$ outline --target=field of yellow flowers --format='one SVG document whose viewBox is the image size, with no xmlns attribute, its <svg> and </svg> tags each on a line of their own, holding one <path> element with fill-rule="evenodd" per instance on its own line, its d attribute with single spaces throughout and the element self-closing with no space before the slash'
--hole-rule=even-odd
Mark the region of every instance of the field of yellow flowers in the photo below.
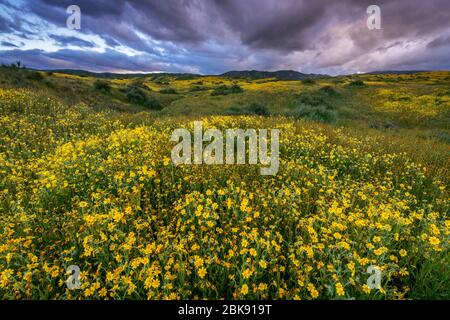
<svg viewBox="0 0 450 320">
<path fill-rule="evenodd" d="M 231 116 L 210 116 L 202 118 L 204 128 L 275 128 L 280 130 L 280 170 L 276 176 L 260 176 L 258 166 L 174 166 L 169 158 L 174 144 L 169 140 L 173 130 L 180 127 L 192 128 L 192 119 L 185 117 L 153 117 L 147 114 L 128 115 L 104 111 L 95 112 L 84 104 L 69 107 L 55 100 L 24 89 L 0 89 L 0 298 L 8 299 L 344 299 L 450 298 L 449 260 L 450 209 L 448 169 L 448 153 L 439 153 L 440 160 L 420 163 L 411 152 L 380 134 L 367 134 L 285 117 Z M 66 284 L 70 265 L 78 265 L 81 271 L 80 288 L 72 291 Z M 382 272 L 381 289 L 371 289 L 367 284 L 369 266 L 376 266 Z"/>
</svg>

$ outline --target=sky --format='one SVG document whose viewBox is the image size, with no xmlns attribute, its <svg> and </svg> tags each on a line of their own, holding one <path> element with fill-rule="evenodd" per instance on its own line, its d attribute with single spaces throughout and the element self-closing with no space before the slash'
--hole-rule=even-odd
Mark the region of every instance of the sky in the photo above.
<svg viewBox="0 0 450 320">
<path fill-rule="evenodd" d="M 219 0 L 0 0 L 0 63 L 20 61 L 30 68 L 43 69 L 80 69 L 98 72 L 132 73 L 137 72 L 181 72 L 205 74 L 218 74 L 232 70 L 294 70 L 302 72 L 334 75 L 386 70 L 450 70 L 450 0 Z M 66 11 L 70 5 L 78 5 L 81 11 L 81 29 L 71 31 L 65 23 L 71 14 Z M 370 30 L 367 25 L 368 16 L 367 9 L 372 4 L 380 7 L 381 29 Z"/>
</svg>

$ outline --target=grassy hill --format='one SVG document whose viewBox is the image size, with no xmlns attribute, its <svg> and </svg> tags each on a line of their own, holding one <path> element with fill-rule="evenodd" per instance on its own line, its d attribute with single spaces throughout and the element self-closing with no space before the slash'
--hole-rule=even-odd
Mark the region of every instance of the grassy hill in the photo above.
<svg viewBox="0 0 450 320">
<path fill-rule="evenodd" d="M 332 122 L 338 125 L 346 125 L 394 131 L 411 130 L 423 137 L 434 137 L 444 142 L 449 140 L 449 132 L 448 125 L 450 117 L 449 105 L 450 72 L 427 72 L 399 74 L 371 74 L 311 79 L 305 79 L 301 81 L 279 79 L 276 73 L 260 73 L 252 79 L 239 72 L 246 79 L 236 78 L 231 74 L 222 76 L 204 76 L 185 74 L 161 74 L 139 75 L 97 74 L 78 71 L 45 72 L 14 68 L 0 68 L 0 83 L 3 87 L 24 88 L 44 93 L 71 105 L 82 102 L 96 108 L 106 108 L 127 112 L 137 112 L 152 109 L 143 101 L 127 97 L 130 88 L 139 88 L 140 93 L 158 101 L 162 108 L 160 115 L 200 115 L 248 113 L 248 107 L 255 103 L 261 105 L 271 114 L 310 118 L 325 122 Z M 95 87 L 98 82 L 107 83 L 107 91 Z M 231 90 L 233 86 L 239 87 L 238 93 Z M 259 79 L 263 75 L 271 76 Z"/>
<path fill-rule="evenodd" d="M 301 80 L 308 79 L 325 78 L 329 76 L 324 75 L 310 74 L 306 74 L 291 70 L 283 70 L 271 72 L 267 71 L 260 71 L 252 70 L 250 71 L 230 71 L 225 73 L 220 76 L 222 77 L 236 79 L 244 79 L 255 80 L 269 78 L 275 78 L 279 80 Z"/>
</svg>

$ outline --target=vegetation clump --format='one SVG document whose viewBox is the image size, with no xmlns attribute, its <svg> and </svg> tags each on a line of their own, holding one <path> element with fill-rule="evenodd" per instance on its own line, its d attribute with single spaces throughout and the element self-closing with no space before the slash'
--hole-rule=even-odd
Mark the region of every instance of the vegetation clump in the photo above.
<svg viewBox="0 0 450 320">
<path fill-rule="evenodd" d="M 152 110 L 161 110 L 162 106 L 158 100 L 146 94 L 144 90 L 138 87 L 134 86 L 131 86 L 127 88 L 125 92 L 127 101 L 133 104 L 139 105 L 148 108 Z"/>
<path fill-rule="evenodd" d="M 303 118 L 314 121 L 318 122 L 327 123 L 334 123 L 337 119 L 337 115 L 336 111 L 329 108 L 323 105 L 315 106 L 303 104 L 298 104 L 294 109 L 287 112 L 285 116 L 296 118 L 296 119 Z"/>
<path fill-rule="evenodd" d="M 363 82 L 365 81 L 359 80 L 355 80 L 351 81 L 348 85 L 348 87 L 359 88 L 366 86 L 367 85 Z"/>
<path fill-rule="evenodd" d="M 231 86 L 222 85 L 214 89 L 211 95 L 214 96 L 224 95 L 233 94 L 243 93 L 244 91 L 239 85 L 235 84 Z"/>
<path fill-rule="evenodd" d="M 332 97 L 338 97 L 340 95 L 339 93 L 334 87 L 330 86 L 324 86 L 319 89 L 319 93 L 321 93 L 327 96 Z"/>
<path fill-rule="evenodd" d="M 177 90 L 173 88 L 164 88 L 159 91 L 162 94 L 177 94 Z"/>
<path fill-rule="evenodd" d="M 316 84 L 316 81 L 313 79 L 308 79 L 310 78 L 301 80 L 301 83 L 305 85 L 312 85 Z"/>
<path fill-rule="evenodd" d="M 304 93 L 299 96 L 297 103 L 294 108 L 285 113 L 286 116 L 296 118 L 304 118 L 315 121 L 325 123 L 332 123 L 336 121 L 337 117 L 337 113 L 335 109 L 329 100 L 329 96 L 335 94 L 332 88 L 322 87 L 318 92 L 312 93 Z"/>
<path fill-rule="evenodd" d="M 265 105 L 258 103 L 252 103 L 247 106 L 243 107 L 231 106 L 231 107 L 227 109 L 226 114 L 229 115 L 252 115 L 265 116 L 269 116 L 270 114 L 269 110 L 268 109 Z"/>
<path fill-rule="evenodd" d="M 105 94 L 107 94 L 111 92 L 111 87 L 109 83 L 105 81 L 101 80 L 96 80 L 93 85 L 94 89 L 95 90 L 101 92 Z"/>
<path fill-rule="evenodd" d="M 163 77 L 155 77 L 153 80 L 153 81 L 155 84 L 164 85 L 169 85 L 170 82 L 165 78 Z"/>
</svg>

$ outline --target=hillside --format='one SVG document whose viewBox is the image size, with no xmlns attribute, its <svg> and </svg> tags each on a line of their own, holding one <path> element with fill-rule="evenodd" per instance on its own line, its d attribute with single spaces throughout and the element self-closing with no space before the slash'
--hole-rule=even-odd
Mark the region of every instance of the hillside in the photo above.
<svg viewBox="0 0 450 320">
<path fill-rule="evenodd" d="M 434 138 L 448 143 L 449 137 L 448 120 L 450 116 L 449 105 L 450 72 L 427 72 L 400 74 L 370 74 L 297 80 L 281 80 L 274 78 L 275 74 L 270 72 L 239 73 L 243 78 L 232 72 L 225 76 L 201 76 L 189 74 L 101 75 L 87 72 L 37 71 L 15 68 L 0 68 L 0 86 L 15 88 L 25 88 L 45 93 L 71 105 L 82 102 L 98 109 L 106 108 L 126 112 L 152 111 L 164 115 L 221 115 L 247 113 L 250 106 L 256 104 L 262 106 L 265 114 L 284 115 L 309 118 L 338 125 L 384 130 L 390 134 L 402 135 L 405 130 L 417 136 L 425 138 Z M 249 74 L 257 79 L 249 79 Z"/>
<path fill-rule="evenodd" d="M 234 79 L 249 79 L 253 80 L 269 78 L 274 78 L 280 80 L 299 80 L 310 79 L 323 78 L 328 77 L 327 75 L 307 74 L 291 70 L 285 70 L 269 72 L 270 71 L 260 71 L 253 70 L 249 71 L 230 71 L 223 74 L 220 76 L 222 77 Z"/>
</svg>

